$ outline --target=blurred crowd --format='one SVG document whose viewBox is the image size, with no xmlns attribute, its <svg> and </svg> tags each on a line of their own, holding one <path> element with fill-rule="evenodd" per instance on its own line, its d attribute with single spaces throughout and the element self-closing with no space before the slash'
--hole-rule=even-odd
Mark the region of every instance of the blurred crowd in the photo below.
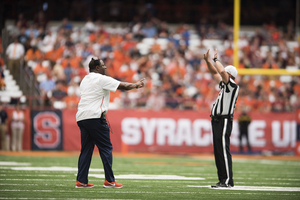
<svg viewBox="0 0 300 200">
<path fill-rule="evenodd" d="M 50 28 L 41 11 L 37 18 L 28 20 L 21 14 L 10 32 L 12 37 L 17 38 L 16 42 L 24 46 L 24 63 L 26 70 L 34 75 L 39 86 L 44 106 L 50 106 L 61 105 L 58 107 L 76 108 L 80 98 L 79 89 L 80 82 L 88 72 L 88 63 L 92 57 L 98 57 L 103 60 L 108 68 L 108 75 L 125 82 L 133 82 L 146 77 L 146 88 L 139 90 L 131 91 L 127 93 L 120 91 L 111 94 L 111 108 L 138 108 L 158 110 L 167 109 L 191 109 L 201 111 L 209 111 L 217 93 L 218 88 L 207 69 L 206 64 L 202 58 L 208 47 L 204 44 L 204 40 L 217 40 L 221 42 L 223 48 L 219 50 L 220 60 L 225 66 L 233 63 L 233 28 L 220 20 L 217 24 L 211 24 L 208 19 L 203 18 L 194 26 L 182 23 L 172 27 L 166 22 L 153 17 L 144 21 L 136 17 L 125 26 L 117 26 L 113 23 L 109 26 L 104 26 L 101 20 L 88 19 L 82 27 L 76 27 L 66 17 L 62 20 L 60 26 Z M 240 34 L 239 47 L 240 65 L 235 67 L 246 68 L 284 69 L 290 66 L 299 66 L 300 45 L 291 48 L 286 44 L 290 41 L 295 41 L 295 34 L 293 21 L 289 21 L 286 27 L 278 27 L 273 23 L 265 24 L 258 28 L 251 34 Z M 240 92 L 236 106 L 238 111 L 245 107 L 251 111 L 268 112 L 288 112 L 295 111 L 300 105 L 300 77 L 296 76 L 280 77 L 282 76 L 239 75 L 236 80 L 240 87 Z M 145 38 L 164 39 L 168 42 L 164 48 L 158 43 L 154 42 L 146 53 L 141 50 L 140 45 Z M 199 45 L 191 47 L 192 38 L 199 38 Z M 267 51 L 262 51 L 262 47 L 268 47 Z M 272 47 L 276 47 L 276 51 L 272 51 Z"/>
</svg>

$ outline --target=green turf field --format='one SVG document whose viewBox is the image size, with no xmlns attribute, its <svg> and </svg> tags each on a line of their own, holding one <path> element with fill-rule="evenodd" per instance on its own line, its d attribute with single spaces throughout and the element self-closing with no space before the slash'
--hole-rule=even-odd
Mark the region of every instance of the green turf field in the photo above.
<svg viewBox="0 0 300 200">
<path fill-rule="evenodd" d="M 209 186 L 218 182 L 213 158 L 206 157 L 170 156 L 146 157 L 143 158 L 115 156 L 113 167 L 117 182 L 121 183 L 125 186 L 121 189 L 106 189 L 102 187 L 104 180 L 103 170 L 101 161 L 97 153 L 93 158 L 90 171 L 89 182 L 95 184 L 95 188 L 75 188 L 75 184 L 77 169 L 77 156 L 61 157 L 0 156 L 0 199 L 183 199 L 206 199 L 210 200 L 223 199 L 259 199 L 263 200 L 270 199 L 300 199 L 300 161 L 289 161 L 264 159 L 242 158 L 237 158 L 233 157 L 233 169 L 234 173 L 235 187 L 228 189 L 213 189 Z"/>
</svg>

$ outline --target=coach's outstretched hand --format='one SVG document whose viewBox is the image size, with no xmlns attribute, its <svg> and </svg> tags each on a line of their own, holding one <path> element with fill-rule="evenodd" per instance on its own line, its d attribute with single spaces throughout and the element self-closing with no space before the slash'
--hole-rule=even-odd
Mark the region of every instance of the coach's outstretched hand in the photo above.
<svg viewBox="0 0 300 200">
<path fill-rule="evenodd" d="M 145 78 L 142 79 L 135 83 L 139 86 L 136 87 L 138 88 L 136 89 L 144 87 L 145 83 L 144 82 Z"/>
</svg>

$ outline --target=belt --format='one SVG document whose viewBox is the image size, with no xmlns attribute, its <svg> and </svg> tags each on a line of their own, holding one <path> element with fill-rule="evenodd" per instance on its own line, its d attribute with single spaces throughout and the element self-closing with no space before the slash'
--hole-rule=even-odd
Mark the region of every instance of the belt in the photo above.
<svg viewBox="0 0 300 200">
<path fill-rule="evenodd" d="M 102 119 L 106 120 L 106 113 L 102 113 L 100 119 Z"/>
<path fill-rule="evenodd" d="M 232 120 L 233 120 L 233 115 L 232 114 L 230 115 L 219 115 L 215 116 L 211 115 L 210 116 L 213 121 L 219 121 L 219 120 L 227 118 L 227 119 Z"/>
<path fill-rule="evenodd" d="M 17 61 L 21 59 L 22 58 L 10 58 L 7 60 L 16 61 Z"/>
</svg>

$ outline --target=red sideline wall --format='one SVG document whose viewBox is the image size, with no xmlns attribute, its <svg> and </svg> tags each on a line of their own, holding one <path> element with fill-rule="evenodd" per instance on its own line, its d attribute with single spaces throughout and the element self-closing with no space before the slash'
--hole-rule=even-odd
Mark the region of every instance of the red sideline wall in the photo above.
<svg viewBox="0 0 300 200">
<path fill-rule="evenodd" d="M 110 110 L 107 116 L 113 131 L 111 138 L 115 152 L 142 152 L 177 153 L 213 153 L 212 142 L 211 127 L 209 113 L 201 113 L 194 111 L 160 111 L 138 110 Z M 296 144 L 296 113 L 249 113 L 252 118 L 252 122 L 249 128 L 249 136 L 253 151 L 261 151 L 265 150 L 272 151 L 294 151 Z M 63 110 L 63 150 L 80 150 L 80 132 L 75 119 L 76 110 Z M 240 113 L 235 113 L 232 135 L 231 136 L 231 151 L 239 151 L 238 128 L 237 118 Z"/>
</svg>

